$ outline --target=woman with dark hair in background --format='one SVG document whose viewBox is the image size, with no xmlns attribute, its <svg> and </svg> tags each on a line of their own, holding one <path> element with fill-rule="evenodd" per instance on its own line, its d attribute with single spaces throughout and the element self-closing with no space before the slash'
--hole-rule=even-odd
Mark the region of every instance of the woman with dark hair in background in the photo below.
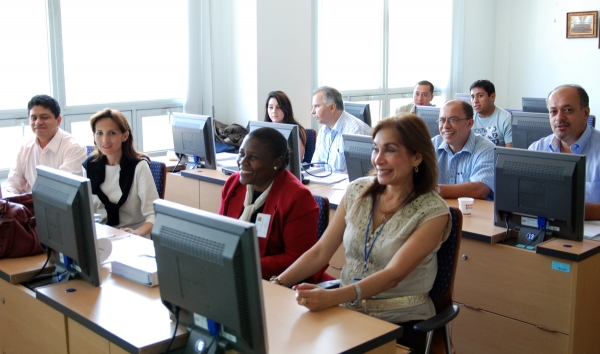
<svg viewBox="0 0 600 354">
<path fill-rule="evenodd" d="M 277 130 L 270 128 L 260 128 L 248 134 L 242 143 L 237 161 L 240 170 L 228 178 L 222 190 L 222 196 L 219 214 L 250 222 L 256 223 L 261 267 L 263 279 L 268 279 L 273 275 L 281 273 L 317 242 L 317 230 L 319 209 L 310 191 L 292 174 L 286 169 L 290 156 L 285 138 Z M 325 267 L 303 277 L 309 282 L 316 282 L 324 271 Z"/>
<path fill-rule="evenodd" d="M 132 131 L 125 117 L 121 112 L 107 108 L 94 114 L 90 119 L 90 125 L 94 135 L 95 150 L 83 164 L 88 177 L 91 181 L 96 210 L 102 215 L 103 223 L 123 230 L 127 232 L 143 236 L 149 235 L 155 221 L 153 201 L 159 198 L 158 193 L 149 166 L 149 157 L 135 150 L 133 146 Z"/>
<path fill-rule="evenodd" d="M 288 96 L 283 91 L 271 91 L 269 94 L 265 104 L 265 116 L 264 121 L 269 122 L 289 124 L 294 124 L 298 126 L 299 130 L 300 143 L 299 150 L 300 162 L 303 162 L 307 137 L 305 128 L 298 122 L 296 120 L 294 116 L 291 102 Z"/>
<path fill-rule="evenodd" d="M 433 146 L 425 123 L 417 115 L 402 113 L 391 118 L 380 121 L 373 130 L 374 146 L 371 159 L 377 175 L 357 179 L 350 184 L 335 213 L 333 219 L 317 244 L 308 251 L 288 269 L 272 281 L 287 286 L 292 286 L 328 263 L 340 244 L 344 244 L 346 263 L 340 276 L 341 284 L 338 289 L 326 290 L 312 284 L 302 284 L 296 285 L 298 303 L 314 311 L 340 305 L 403 326 L 404 335 L 397 341 L 421 353 L 425 345 L 425 335 L 413 330 L 413 323 L 435 315 L 435 309 L 428 294 L 432 287 L 437 273 L 437 251 L 451 231 L 451 221 L 447 205 L 436 191 L 438 168 Z"/>
</svg>

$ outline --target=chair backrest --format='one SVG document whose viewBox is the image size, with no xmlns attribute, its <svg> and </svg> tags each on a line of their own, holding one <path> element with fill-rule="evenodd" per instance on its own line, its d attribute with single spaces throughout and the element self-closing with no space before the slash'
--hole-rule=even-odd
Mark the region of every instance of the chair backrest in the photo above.
<svg viewBox="0 0 600 354">
<path fill-rule="evenodd" d="M 328 198 L 314 195 L 314 199 L 319 207 L 318 230 L 317 240 L 318 238 L 319 240 L 327 227 L 329 223 L 329 202 Z"/>
<path fill-rule="evenodd" d="M 165 191 L 166 183 L 166 172 L 167 174 L 166 166 L 164 163 L 156 161 L 151 161 L 149 165 L 156 187 L 158 192 L 159 198 L 163 199 Z"/>
<path fill-rule="evenodd" d="M 87 151 L 87 155 L 89 156 L 94 150 L 94 146 L 87 145 L 86 147 Z"/>
<path fill-rule="evenodd" d="M 595 116 L 593 115 L 589 115 L 588 122 L 587 120 L 588 125 L 589 125 L 595 128 Z"/>
<path fill-rule="evenodd" d="M 306 135 L 307 141 L 306 141 L 304 157 L 302 162 L 306 163 L 310 163 L 314 154 L 316 146 L 316 131 L 313 129 L 306 129 Z"/>
<path fill-rule="evenodd" d="M 449 208 L 452 221 L 452 226 L 450 234 L 445 242 L 441 246 L 437 253 L 438 271 L 432 288 L 429 294 L 438 312 L 452 305 L 453 284 L 455 276 L 462 232 L 462 214 L 458 208 L 451 207 Z"/>
</svg>

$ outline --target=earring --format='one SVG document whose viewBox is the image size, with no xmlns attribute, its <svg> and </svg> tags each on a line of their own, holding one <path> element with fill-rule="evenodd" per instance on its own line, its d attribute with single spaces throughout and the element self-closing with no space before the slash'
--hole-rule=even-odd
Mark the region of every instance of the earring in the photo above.
<svg viewBox="0 0 600 354">
<path fill-rule="evenodd" d="M 414 172 L 417 173 L 418 173 L 418 169 L 419 170 L 417 165 L 416 167 L 415 165 Z"/>
<path fill-rule="evenodd" d="M 274 166 L 274 170 L 277 170 L 278 169 L 277 166 Z"/>
</svg>

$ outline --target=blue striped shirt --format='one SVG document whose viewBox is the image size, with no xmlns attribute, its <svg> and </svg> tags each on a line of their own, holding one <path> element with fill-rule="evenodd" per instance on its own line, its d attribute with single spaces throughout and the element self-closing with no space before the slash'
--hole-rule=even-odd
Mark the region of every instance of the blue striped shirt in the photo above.
<svg viewBox="0 0 600 354">
<path fill-rule="evenodd" d="M 488 186 L 492 191 L 487 199 L 493 200 L 494 182 L 494 151 L 495 145 L 484 137 L 471 131 L 467 140 L 462 150 L 454 154 L 448 145 L 439 134 L 431 139 L 436 152 L 438 163 L 439 172 L 438 179 L 438 184 L 457 184 L 469 182 L 481 182 Z"/>
<path fill-rule="evenodd" d="M 586 190 L 585 203 L 596 203 L 600 202 L 600 131 L 599 131 L 588 125 L 579 139 L 569 147 L 572 153 L 577 154 L 586 155 Z M 552 134 L 530 145 L 528 149 L 533 150 L 560 153 L 560 141 Z"/>
<path fill-rule="evenodd" d="M 371 135 L 371 128 L 364 122 L 344 111 L 332 128 L 322 125 L 317 135 L 316 149 L 312 159 L 312 163 L 319 162 L 327 162 L 332 168 L 335 173 L 346 173 L 347 168 L 344 153 L 344 148 L 342 135 L 347 133 L 352 134 L 367 135 Z"/>
</svg>

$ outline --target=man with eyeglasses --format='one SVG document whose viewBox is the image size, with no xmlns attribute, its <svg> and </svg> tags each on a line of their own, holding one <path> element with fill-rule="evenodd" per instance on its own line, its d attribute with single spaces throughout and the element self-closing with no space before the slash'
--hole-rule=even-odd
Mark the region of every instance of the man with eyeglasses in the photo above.
<svg viewBox="0 0 600 354">
<path fill-rule="evenodd" d="M 2 193 L 6 197 L 12 194 L 30 193 L 37 177 L 36 166 L 42 165 L 79 175 L 83 175 L 82 163 L 87 158 L 87 149 L 71 135 L 59 128 L 62 120 L 59 103 L 52 97 L 45 95 L 36 95 L 28 103 L 29 122 L 35 137 L 25 142 L 21 147 L 17 155 L 15 164 L 10 170 L 7 180 L 2 186 Z"/>
<path fill-rule="evenodd" d="M 474 111 L 475 109 L 473 131 L 477 134 L 482 135 L 497 146 L 508 147 L 512 147 L 512 135 L 511 114 L 502 108 L 495 106 L 495 98 L 496 96 L 494 84 L 487 80 L 477 80 L 470 86 L 471 100 Z"/>
<path fill-rule="evenodd" d="M 590 114 L 589 97 L 586 91 L 580 85 L 568 84 L 559 86 L 549 93 L 547 100 L 547 104 L 549 111 L 549 118 L 553 133 L 530 145 L 528 150 L 534 150 L 558 153 L 581 154 L 586 156 L 586 175 L 585 220 L 600 220 L 600 132 L 587 123 Z"/>
<path fill-rule="evenodd" d="M 437 156 L 439 170 L 438 179 L 440 194 L 444 198 L 450 198 L 469 197 L 479 199 L 493 200 L 494 174 L 494 144 L 482 136 L 474 133 L 471 129 L 474 123 L 473 118 L 473 107 L 468 103 L 461 100 L 451 100 L 440 109 L 439 128 L 440 134 L 431 139 Z"/>
<path fill-rule="evenodd" d="M 407 104 L 400 107 L 396 109 L 395 114 L 398 114 L 402 112 L 413 113 L 413 115 L 416 111 L 416 106 L 435 106 L 431 104 L 431 102 L 434 96 L 434 85 L 430 82 L 426 80 L 418 82 L 415 86 L 413 93 L 413 102 Z"/>
</svg>

